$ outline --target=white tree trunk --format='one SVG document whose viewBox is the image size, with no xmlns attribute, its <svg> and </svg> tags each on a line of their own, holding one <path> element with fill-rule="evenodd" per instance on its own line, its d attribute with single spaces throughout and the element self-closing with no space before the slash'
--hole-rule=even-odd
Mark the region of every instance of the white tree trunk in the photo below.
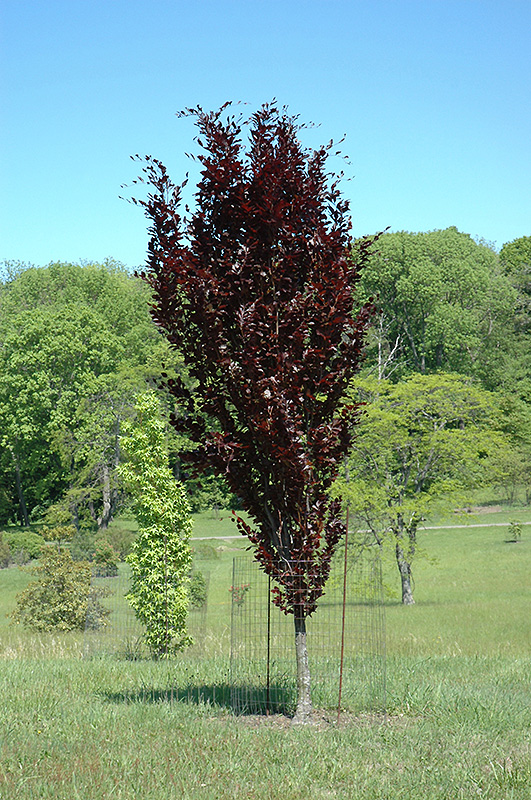
<svg viewBox="0 0 531 800">
<path fill-rule="evenodd" d="M 103 465 L 102 488 L 102 511 L 101 515 L 98 519 L 97 522 L 99 530 L 103 530 L 107 529 L 112 516 L 111 492 L 110 471 L 108 465 Z"/>
</svg>

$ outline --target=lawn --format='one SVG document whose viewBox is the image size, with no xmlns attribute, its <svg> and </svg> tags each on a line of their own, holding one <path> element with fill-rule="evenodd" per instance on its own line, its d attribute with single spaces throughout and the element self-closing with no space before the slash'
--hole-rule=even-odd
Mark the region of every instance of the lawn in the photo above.
<svg viewBox="0 0 531 800">
<path fill-rule="evenodd" d="M 202 536 L 235 536 L 233 523 L 203 515 L 196 521 L 196 564 L 210 577 L 206 648 L 166 663 L 126 660 L 118 654 L 87 657 L 84 634 L 36 635 L 12 628 L 5 616 L 28 577 L 14 567 L 0 572 L 0 800 L 47 798 L 56 800 L 120 798 L 124 800 L 192 800 L 340 798 L 446 800 L 474 798 L 529 800 L 531 785 L 531 527 L 524 526 L 520 544 L 506 543 L 506 527 L 441 528 L 420 533 L 420 546 L 428 557 L 414 564 L 416 606 L 404 609 L 392 595 L 386 601 L 387 635 L 387 719 L 362 712 L 344 713 L 338 726 L 333 709 L 322 709 L 313 726 L 293 729 L 285 717 L 234 717 L 228 705 L 228 639 L 233 555 L 245 553 L 245 539 L 204 540 Z M 531 518 L 527 510 L 505 509 L 470 519 L 471 525 Z M 391 590 L 398 591 L 396 568 L 389 560 L 384 577 Z M 458 517 L 443 524 L 464 524 Z"/>
</svg>

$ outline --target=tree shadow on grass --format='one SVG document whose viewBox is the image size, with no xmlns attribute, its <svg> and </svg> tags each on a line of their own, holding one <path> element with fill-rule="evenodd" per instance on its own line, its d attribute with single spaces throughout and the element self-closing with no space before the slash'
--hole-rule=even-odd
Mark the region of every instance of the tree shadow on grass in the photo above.
<svg viewBox="0 0 531 800">
<path fill-rule="evenodd" d="M 99 694 L 109 703 L 128 704 L 186 703 L 196 705 L 216 706 L 228 709 L 239 715 L 281 714 L 292 716 L 295 700 L 295 689 L 284 685 L 256 686 L 222 683 L 220 684 L 191 684 L 184 687 L 172 686 L 164 689 L 146 686 L 137 689 L 120 692 L 104 692 Z"/>
</svg>

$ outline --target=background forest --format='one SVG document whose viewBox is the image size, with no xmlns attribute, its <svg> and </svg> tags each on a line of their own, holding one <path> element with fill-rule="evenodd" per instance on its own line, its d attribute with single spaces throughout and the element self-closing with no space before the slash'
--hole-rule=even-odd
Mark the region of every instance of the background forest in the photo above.
<svg viewBox="0 0 531 800">
<path fill-rule="evenodd" d="M 386 233 L 378 239 L 356 290 L 361 304 L 372 297 L 377 308 L 368 335 L 364 368 L 351 392 L 354 399 L 366 402 L 369 413 L 364 416 L 350 465 L 349 486 L 341 486 L 360 516 L 377 534 L 392 524 L 382 511 L 392 495 L 402 517 L 416 528 L 433 503 L 484 483 L 503 486 L 510 501 L 520 492 L 527 503 L 531 501 L 531 236 L 505 244 L 498 253 L 489 244 L 450 228 L 423 233 Z M 4 263 L 0 286 L 0 525 L 70 527 L 75 551 L 86 557 L 128 499 L 119 476 L 121 430 L 124 420 L 131 418 L 136 396 L 146 388 L 156 387 L 162 370 L 188 381 L 179 354 L 171 350 L 149 317 L 149 287 L 119 264 L 108 259 L 105 263 L 53 264 L 43 267 Z M 180 469 L 179 453 L 191 445 L 166 427 L 174 476 L 184 481 L 193 511 L 238 506 L 221 479 L 214 476 L 195 481 Z M 179 413 L 161 389 L 161 409 Z M 379 468 L 365 459 L 367 448 L 380 456 Z M 413 481 L 408 457 L 422 466 Z M 456 440 L 464 448 L 457 459 Z M 462 430 L 475 432 L 465 438 Z"/>
</svg>

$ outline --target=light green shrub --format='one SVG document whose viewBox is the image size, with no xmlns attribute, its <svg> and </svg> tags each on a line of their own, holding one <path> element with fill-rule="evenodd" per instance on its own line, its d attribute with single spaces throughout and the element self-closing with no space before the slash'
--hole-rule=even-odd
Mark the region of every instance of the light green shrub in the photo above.
<svg viewBox="0 0 531 800">
<path fill-rule="evenodd" d="M 193 569 L 190 575 L 189 592 L 189 596 L 190 608 L 195 609 L 199 609 L 205 606 L 207 599 L 207 583 L 203 573 L 198 570 Z"/>
<path fill-rule="evenodd" d="M 74 562 L 68 550 L 60 550 L 55 547 L 49 546 L 42 549 L 40 563 L 27 571 L 38 579 L 31 582 L 25 590 L 17 596 L 16 607 L 11 616 L 14 622 L 37 631 L 61 631 L 82 630 L 86 627 L 100 628 L 105 626 L 110 612 L 100 604 L 99 599 L 109 594 L 108 590 L 91 587 L 91 568 L 89 562 Z"/>
<path fill-rule="evenodd" d="M 115 577 L 118 573 L 118 566 L 117 555 L 111 545 L 103 539 L 96 543 L 92 567 L 92 572 L 95 577 Z"/>
<path fill-rule="evenodd" d="M 153 657 L 166 657 L 193 643 L 186 629 L 186 618 L 189 606 L 189 576 L 192 558 L 189 542 L 192 526 L 189 506 L 183 487 L 176 482 L 169 466 L 165 424 L 162 418 L 158 401 L 154 393 L 146 393 L 137 399 L 135 421 L 124 427 L 127 434 L 121 441 L 122 450 L 128 460 L 120 466 L 120 474 L 133 500 L 133 511 L 139 525 L 139 532 L 127 560 L 131 567 L 131 589 L 128 599 L 138 618 L 145 626 L 145 639 Z"/>
</svg>

